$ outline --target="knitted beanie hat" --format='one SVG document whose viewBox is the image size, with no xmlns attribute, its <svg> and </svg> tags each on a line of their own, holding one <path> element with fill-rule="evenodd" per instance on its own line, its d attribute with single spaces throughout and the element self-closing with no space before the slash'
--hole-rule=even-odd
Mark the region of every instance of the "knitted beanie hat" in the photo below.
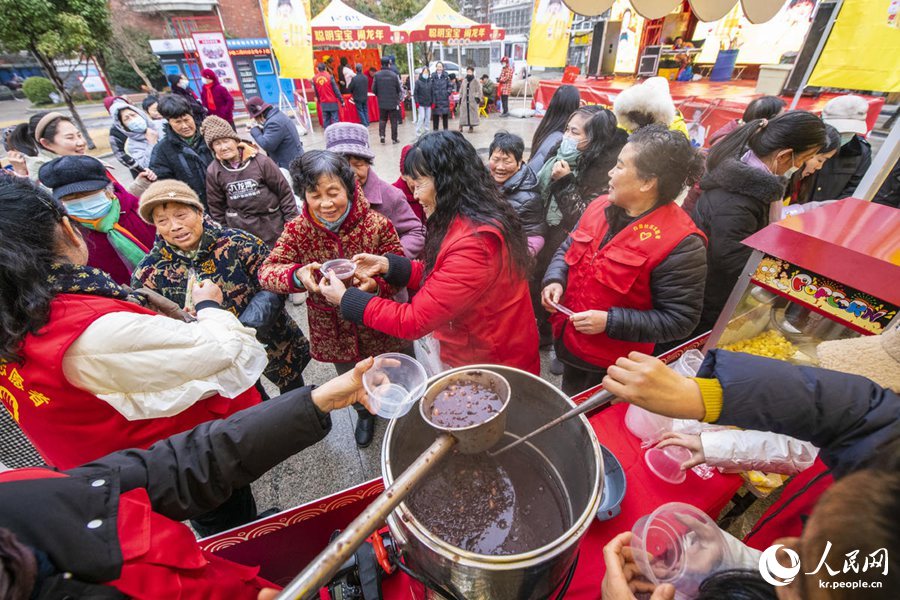
<svg viewBox="0 0 900 600">
<path fill-rule="evenodd" d="M 158 180 L 150 185 L 141 196 L 138 211 L 141 218 L 149 224 L 153 225 L 152 216 L 154 208 L 160 205 L 173 202 L 187 205 L 197 209 L 202 213 L 204 208 L 197 194 L 186 184 L 177 180 Z"/>
<path fill-rule="evenodd" d="M 822 342 L 817 347 L 817 355 L 820 367 L 833 370 L 860 375 L 867 378 L 884 387 L 900 393 L 900 325 L 894 325 L 878 335 L 864 336 L 854 338 Z"/>
<path fill-rule="evenodd" d="M 239 143 L 242 141 L 229 123 L 220 117 L 212 115 L 205 118 L 201 125 L 200 131 L 207 145 L 211 148 L 214 141 L 221 139 L 232 139 Z"/>
</svg>

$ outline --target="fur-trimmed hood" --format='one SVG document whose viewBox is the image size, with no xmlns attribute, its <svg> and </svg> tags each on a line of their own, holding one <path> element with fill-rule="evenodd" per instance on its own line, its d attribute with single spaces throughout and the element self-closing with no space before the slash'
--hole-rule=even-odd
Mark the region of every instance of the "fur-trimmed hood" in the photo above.
<svg viewBox="0 0 900 600">
<path fill-rule="evenodd" d="M 782 199 L 787 181 L 785 178 L 746 164 L 737 159 L 730 158 L 723 161 L 713 170 L 704 175 L 700 183 L 701 189 L 705 191 L 720 188 L 730 193 L 737 194 L 756 200 L 767 206 L 773 202 Z"/>
</svg>

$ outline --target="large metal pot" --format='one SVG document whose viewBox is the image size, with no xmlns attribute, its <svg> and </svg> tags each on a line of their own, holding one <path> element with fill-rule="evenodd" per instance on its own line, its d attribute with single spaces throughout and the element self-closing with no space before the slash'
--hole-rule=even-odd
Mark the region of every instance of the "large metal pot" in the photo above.
<svg viewBox="0 0 900 600">
<path fill-rule="evenodd" d="M 563 535 L 546 545 L 526 553 L 500 556 L 480 555 L 457 548 L 436 537 L 419 522 L 404 501 L 387 519 L 394 540 L 402 547 L 408 565 L 427 579 L 443 585 L 450 583 L 468 600 L 526 600 L 547 598 L 561 585 L 573 563 L 581 540 L 595 516 L 602 491 L 603 467 L 600 445 L 586 418 L 579 416 L 537 436 L 529 442 L 558 477 L 569 505 L 571 526 Z M 492 365 L 478 365 L 451 370 L 431 379 L 428 385 L 449 373 L 476 368 L 494 371 L 507 379 L 512 391 L 508 410 L 506 442 L 530 432 L 573 407 L 573 403 L 555 387 L 540 378 L 518 369 Z M 418 410 L 388 424 L 382 451 L 382 472 L 386 487 L 434 441 L 435 431 L 422 418 Z"/>
</svg>

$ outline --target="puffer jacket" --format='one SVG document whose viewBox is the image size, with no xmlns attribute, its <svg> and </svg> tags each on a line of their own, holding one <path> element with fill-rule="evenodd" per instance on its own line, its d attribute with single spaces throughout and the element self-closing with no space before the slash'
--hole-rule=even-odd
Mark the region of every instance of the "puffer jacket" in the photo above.
<svg viewBox="0 0 900 600">
<path fill-rule="evenodd" d="M 501 186 L 502 193 L 517 213 L 528 237 L 545 235 L 546 229 L 546 223 L 544 219 L 544 210 L 537 177 L 530 167 L 523 164 L 518 171 Z"/>
<path fill-rule="evenodd" d="M 131 171 L 134 178 L 149 166 L 153 147 L 147 138 L 146 132 L 134 132 L 126 128 L 122 123 L 119 117 L 119 113 L 126 108 L 134 111 L 146 122 L 148 130 L 152 129 L 158 133 L 155 121 L 140 108 L 123 101 L 117 100 L 110 105 L 110 113 L 113 121 L 110 131 L 110 145 L 117 160 Z"/>
<path fill-rule="evenodd" d="M 722 408 L 716 424 L 777 433 L 808 441 L 820 449 L 820 457 L 837 479 L 856 470 L 883 464 L 886 459 L 884 450 L 895 444 L 900 436 L 900 398 L 894 393 L 863 377 L 819 368 L 798 366 L 782 361 L 720 350 L 710 350 L 696 376 L 700 378 L 715 378 L 722 387 Z"/>
<path fill-rule="evenodd" d="M 191 258 L 179 252 L 159 236 L 151 252 L 137 268 L 132 279 L 132 287 L 145 287 L 156 291 L 179 306 L 184 306 L 189 278 L 189 270 L 193 269 L 198 279 L 211 281 L 221 288 L 223 295 L 222 308 L 234 314 L 243 324 L 248 310 L 256 310 L 262 304 L 276 304 L 267 327 L 260 327 L 258 323 L 245 323 L 256 328 L 256 337 L 265 344 L 269 361 L 264 374 L 283 391 L 303 385 L 302 372 L 309 360 L 309 344 L 298 326 L 283 308 L 283 304 L 268 291 L 264 291 L 258 280 L 259 269 L 268 254 L 268 249 L 259 238 L 240 230 L 221 227 L 207 218 L 203 225 L 204 229 L 197 255 Z"/>
<path fill-rule="evenodd" d="M 823 201 L 840 199 L 852 196 L 867 170 L 871 164 L 872 156 L 870 143 L 857 134 L 851 141 L 841 147 L 836 155 L 825 162 L 821 169 L 812 176 L 812 190 L 811 201 Z"/>
<path fill-rule="evenodd" d="M 445 71 L 440 77 L 436 74 L 432 75 L 433 110 L 432 115 L 444 115 L 449 114 L 450 96 L 452 89 L 452 85 Z"/>
<path fill-rule="evenodd" d="M 400 103 L 402 92 L 400 80 L 398 76 L 391 70 L 387 68 L 383 68 L 375 74 L 374 78 L 373 89 L 380 110 L 396 110 Z"/>
<path fill-rule="evenodd" d="M 695 222 L 708 237 L 707 258 L 708 267 L 701 319 L 693 334 L 704 333 L 712 328 L 727 300 L 752 252 L 751 248 L 742 244 L 743 240 L 765 227 L 769 222 L 770 204 L 782 200 L 786 182 L 784 178 L 746 164 L 736 159 L 727 159 L 705 175 L 700 184 L 702 191 L 692 216 Z"/>
<path fill-rule="evenodd" d="M 652 310 L 640 310 L 629 308 L 611 307 L 608 312 L 606 334 L 612 339 L 635 342 L 654 342 L 659 344 L 683 338 L 691 331 L 699 318 L 702 306 L 701 300 L 707 272 L 706 249 L 703 239 L 697 235 L 689 235 L 651 272 L 650 287 L 653 304 Z M 542 288 L 552 283 L 561 283 L 565 289 L 568 278 L 569 265 L 565 262 L 565 256 L 572 244 L 571 234 L 565 240 L 553 256 L 542 281 Z M 607 221 L 610 226 L 606 238 L 599 248 L 639 217 L 630 217 L 620 208 L 611 205 L 605 209 Z"/>
<path fill-rule="evenodd" d="M 153 149 L 149 168 L 157 175 L 158 179 L 175 179 L 186 183 L 199 197 L 202 203 L 206 206 L 206 174 L 208 166 L 213 160 L 213 155 L 200 134 L 199 125 L 192 144 L 172 131 L 168 123 L 164 128 L 164 136 Z"/>
<path fill-rule="evenodd" d="M 300 217 L 287 224 L 284 233 L 259 270 L 259 280 L 263 288 L 279 293 L 291 293 L 305 291 L 294 280 L 294 273 L 304 265 L 315 262 L 321 263 L 336 258 L 349 258 L 360 253 L 403 255 L 403 249 L 393 225 L 387 219 L 370 208 L 361 189 L 357 186 L 349 213 L 336 234 L 321 225 L 305 203 Z M 405 344 L 397 339 L 370 328 L 342 319 L 339 310 L 328 303 L 323 295 L 310 292 L 306 305 L 309 323 L 309 333 L 312 357 L 319 361 L 339 363 L 358 361 L 366 357 L 397 350 Z M 379 278 L 378 296 L 391 299 L 398 291 Z"/>
<path fill-rule="evenodd" d="M 255 126 L 250 130 L 250 134 L 256 142 L 280 168 L 288 169 L 293 160 L 303 154 L 304 149 L 295 125 L 288 116 L 275 107 L 269 107 L 265 113 L 265 121 L 262 127 Z"/>
<path fill-rule="evenodd" d="M 415 82 L 414 99 L 417 105 L 424 107 L 431 107 L 433 100 L 433 91 L 432 93 L 433 84 L 432 79 L 419 77 Z"/>
<path fill-rule="evenodd" d="M 257 155 L 246 160 L 236 167 L 227 166 L 217 159 L 212 162 L 207 171 L 207 197 L 210 216 L 216 221 L 233 228 L 244 230 L 263 240 L 269 248 L 274 247 L 286 224 L 299 215 L 294 195 L 288 182 L 276 164 L 267 156 Z"/>
</svg>

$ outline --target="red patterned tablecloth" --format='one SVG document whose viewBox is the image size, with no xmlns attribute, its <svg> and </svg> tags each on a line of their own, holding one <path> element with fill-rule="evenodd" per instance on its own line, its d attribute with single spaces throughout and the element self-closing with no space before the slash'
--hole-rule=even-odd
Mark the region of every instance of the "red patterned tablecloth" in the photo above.
<svg viewBox="0 0 900 600">
<path fill-rule="evenodd" d="M 714 475 L 711 479 L 703 480 L 690 471 L 684 484 L 672 485 L 657 479 L 645 466 L 639 440 L 628 432 L 624 425 L 625 405 L 615 405 L 588 418 L 600 441 L 621 461 L 627 480 L 627 492 L 618 516 L 606 522 L 594 521 L 581 545 L 578 565 L 566 599 L 600 599 L 600 583 L 605 570 L 601 549 L 614 536 L 631 528 L 637 519 L 665 503 L 675 501 L 690 503 L 715 518 L 743 483 L 738 475 Z M 202 545 L 220 555 L 244 564 L 261 566 L 261 575 L 282 585 L 290 581 L 327 543 L 332 532 L 345 526 L 384 489 L 379 479 L 252 524 L 244 528 L 203 540 Z M 384 595 L 386 599 L 409 600 L 411 587 L 415 592 L 416 585 L 403 574 L 395 574 L 384 581 Z"/>
</svg>

